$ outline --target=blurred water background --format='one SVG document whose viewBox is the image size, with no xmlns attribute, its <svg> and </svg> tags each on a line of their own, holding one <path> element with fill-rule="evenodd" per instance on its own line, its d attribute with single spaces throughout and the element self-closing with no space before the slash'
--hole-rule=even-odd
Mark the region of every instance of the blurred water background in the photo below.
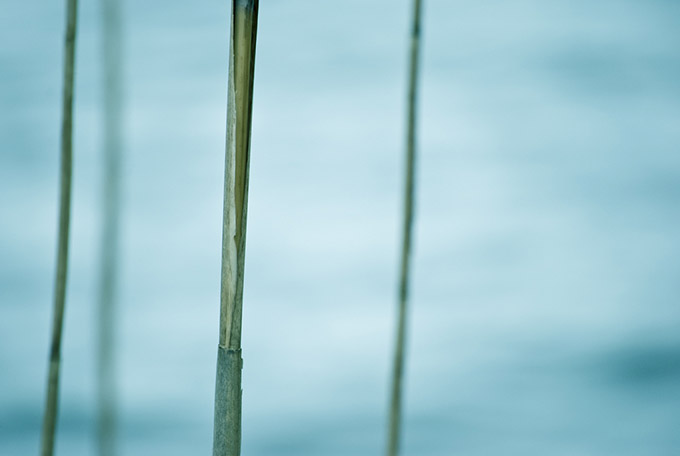
<svg viewBox="0 0 680 456">
<path fill-rule="evenodd" d="M 531 0 L 474 2 L 431 0 L 425 2 L 419 133 L 418 200 L 406 386 L 404 455 L 680 455 L 680 210 L 680 2 L 665 0 Z M 244 314 L 243 455 L 377 455 L 384 448 L 389 365 L 394 322 L 401 199 L 409 0 L 326 2 L 270 0 L 261 3 L 257 53 Z M 118 361 L 121 404 L 121 455 L 210 455 L 218 316 L 229 2 L 149 0 L 125 3 L 126 138 Z M 0 455 L 37 455 L 44 397 L 56 243 L 59 123 L 64 2 L 3 1 L 0 14 Z M 101 70 L 98 2 L 81 2 L 77 57 L 74 191 L 71 258 L 63 353 L 58 455 L 94 455 L 94 317 L 101 190 Z"/>
</svg>

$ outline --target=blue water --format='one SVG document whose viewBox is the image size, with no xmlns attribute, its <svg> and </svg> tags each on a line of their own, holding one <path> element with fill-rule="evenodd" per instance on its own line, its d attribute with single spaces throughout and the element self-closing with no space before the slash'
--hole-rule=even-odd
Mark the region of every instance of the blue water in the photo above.
<svg viewBox="0 0 680 456">
<path fill-rule="evenodd" d="M 406 387 L 404 455 L 680 455 L 680 210 L 680 3 L 666 0 L 432 1 L 425 2 L 419 133 L 418 202 Z M 257 55 L 244 316 L 244 455 L 377 455 L 383 450 L 397 274 L 409 1 L 314 2 L 262 1 Z M 122 456 L 210 454 L 218 313 L 229 1 L 152 1 L 126 3 L 126 128 L 122 270 L 118 323 Z M 0 16 L 0 455 L 37 454 L 46 373 L 56 235 L 63 3 L 28 0 L 3 4 Z M 101 140 L 98 2 L 81 2 L 78 44 L 72 253 L 64 340 L 58 455 L 94 455 L 94 314 L 100 206 Z"/>
</svg>

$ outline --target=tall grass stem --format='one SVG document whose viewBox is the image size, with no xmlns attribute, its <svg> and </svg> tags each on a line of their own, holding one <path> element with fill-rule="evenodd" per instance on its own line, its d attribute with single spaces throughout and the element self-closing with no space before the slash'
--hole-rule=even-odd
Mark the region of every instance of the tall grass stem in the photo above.
<svg viewBox="0 0 680 456">
<path fill-rule="evenodd" d="M 102 220 L 101 233 L 99 290 L 97 320 L 97 358 L 96 362 L 97 390 L 97 447 L 99 456 L 112 456 L 116 454 L 117 406 L 116 371 L 115 359 L 116 299 L 118 283 L 118 265 L 120 229 L 120 177 L 122 146 L 122 83 L 121 0 L 101 0 L 101 52 L 103 80 L 103 157 Z"/>
<path fill-rule="evenodd" d="M 415 170 L 416 142 L 416 117 L 419 59 L 421 24 L 421 0 L 413 0 L 410 48 L 407 108 L 407 125 L 405 179 L 401 253 L 399 279 L 398 316 L 394 353 L 388 429 L 387 456 L 398 456 L 401 433 L 401 417 L 402 413 L 406 334 L 410 271 L 410 256 L 412 248 L 412 238 L 414 211 Z"/>
<path fill-rule="evenodd" d="M 67 279 L 71 195 L 73 111 L 75 55 L 77 15 L 77 0 L 68 0 L 66 11 L 65 51 L 64 55 L 61 145 L 59 222 L 58 227 L 56 276 L 54 298 L 54 310 L 52 328 L 52 337 L 50 346 L 46 401 L 41 436 L 41 456 L 51 456 L 54 452 L 56 425 L 58 414 L 58 401 L 62 335 Z"/>
<path fill-rule="evenodd" d="M 214 426 L 213 456 L 236 456 L 240 455 L 241 435 L 241 402 L 242 398 L 241 379 L 242 366 L 241 347 L 241 334 L 249 169 L 249 162 L 255 51 L 259 0 L 232 0 L 227 109 L 227 145 L 226 149 L 222 252 L 220 322 L 216 382 Z"/>
</svg>

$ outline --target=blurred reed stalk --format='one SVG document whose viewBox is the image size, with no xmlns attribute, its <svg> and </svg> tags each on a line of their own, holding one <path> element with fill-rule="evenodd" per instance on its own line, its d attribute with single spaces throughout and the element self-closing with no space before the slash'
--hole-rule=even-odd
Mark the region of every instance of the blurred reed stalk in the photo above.
<svg viewBox="0 0 680 456">
<path fill-rule="evenodd" d="M 254 67 L 258 9 L 258 0 L 232 0 L 227 113 L 227 135 L 223 223 L 220 321 L 215 398 L 213 456 L 236 456 L 240 455 L 241 433 L 241 376 L 242 368 L 241 345 L 241 330 L 247 209 L 249 164 Z"/>
<path fill-rule="evenodd" d="M 51 347 L 50 345 L 46 401 L 41 438 L 41 456 L 51 456 L 54 452 L 55 435 L 58 412 L 58 401 L 62 332 L 65 303 L 68 260 L 72 170 L 72 149 L 74 77 L 77 11 L 77 0 L 68 0 L 66 8 L 66 21 L 63 84 L 60 179 L 60 193 L 57 258 Z"/>
<path fill-rule="evenodd" d="M 96 362 L 97 388 L 97 446 L 99 456 L 113 456 L 116 452 L 117 401 L 115 355 L 116 297 L 118 278 L 118 259 L 120 231 L 120 176 L 122 141 L 122 74 L 121 21 L 120 0 L 101 0 L 103 96 L 103 181 L 102 206 L 103 210 L 101 232 L 99 290 L 97 320 L 97 358 Z"/>
<path fill-rule="evenodd" d="M 409 74 L 407 108 L 406 175 L 405 176 L 402 244 L 400 265 L 398 315 L 394 352 L 389 420 L 387 456 L 395 456 L 399 453 L 402 401 L 402 383 L 404 368 L 409 279 L 414 205 L 415 144 L 416 114 L 421 21 L 421 0 L 413 0 L 410 48 Z"/>
</svg>

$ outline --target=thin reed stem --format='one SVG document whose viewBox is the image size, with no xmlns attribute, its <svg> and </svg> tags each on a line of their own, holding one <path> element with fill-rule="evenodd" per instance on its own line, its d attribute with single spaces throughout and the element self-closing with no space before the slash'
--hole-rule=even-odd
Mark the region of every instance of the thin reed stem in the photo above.
<svg viewBox="0 0 680 456">
<path fill-rule="evenodd" d="M 421 23 L 421 0 L 414 0 L 413 5 L 410 52 L 407 110 L 406 173 L 405 178 L 403 224 L 401 259 L 400 264 L 398 318 L 393 364 L 387 451 L 387 456 L 395 456 L 399 454 L 399 448 L 401 432 L 402 390 L 404 366 L 405 362 L 405 344 L 406 334 L 410 263 L 410 257 L 412 242 L 413 215 L 414 209 L 414 188 L 416 133 L 416 113 Z"/>
<path fill-rule="evenodd" d="M 116 295 L 118 279 L 118 260 L 120 229 L 120 176 L 122 141 L 122 73 L 120 0 L 101 0 L 103 96 L 103 157 L 104 161 L 102 206 L 103 210 L 100 253 L 99 301 L 96 326 L 97 330 L 97 446 L 99 456 L 113 456 L 116 452 L 117 406 L 116 374 L 115 361 Z"/>
<path fill-rule="evenodd" d="M 214 427 L 213 456 L 236 456 L 240 455 L 241 433 L 241 373 L 242 369 L 241 346 L 241 331 L 249 168 L 249 162 L 255 51 L 259 0 L 232 0 L 232 7 L 229 64 L 227 120 L 227 141 L 225 165 L 224 213 L 223 226 L 220 322 L 216 383 Z"/>
<path fill-rule="evenodd" d="M 58 241 L 52 334 L 49 356 L 49 362 L 46 400 L 41 439 L 41 456 L 51 456 L 54 452 L 56 425 L 58 413 L 58 398 L 62 334 L 67 278 L 71 192 L 72 158 L 73 102 L 73 97 L 77 11 L 77 0 L 67 0 L 64 65 L 61 146 L 60 195 L 59 214 Z"/>
</svg>

